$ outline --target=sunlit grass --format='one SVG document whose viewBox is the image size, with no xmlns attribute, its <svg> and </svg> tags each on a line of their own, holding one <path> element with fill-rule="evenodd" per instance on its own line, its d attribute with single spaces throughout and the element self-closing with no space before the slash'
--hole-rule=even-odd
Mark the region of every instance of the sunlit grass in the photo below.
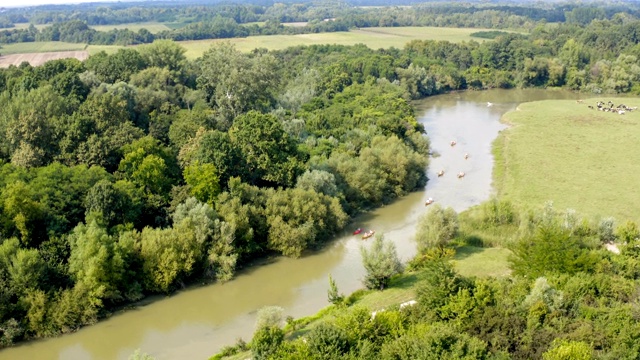
<svg viewBox="0 0 640 360">
<path fill-rule="evenodd" d="M 446 40 L 452 42 L 457 42 L 474 40 L 482 42 L 491 40 L 472 38 L 471 33 L 488 29 L 423 27 L 383 27 L 379 28 L 368 28 L 358 29 L 346 32 L 336 32 L 315 34 L 252 36 L 244 38 L 218 39 L 179 42 L 186 50 L 186 56 L 191 60 L 199 57 L 212 46 L 221 42 L 228 41 L 235 45 L 238 50 L 248 52 L 257 48 L 265 48 L 271 50 L 280 50 L 291 46 L 327 44 L 349 45 L 362 44 L 374 49 L 395 47 L 402 48 L 409 42 L 413 40 Z M 11 46 L 21 47 L 21 51 L 2 51 L 6 53 L 75 50 L 86 48 L 90 55 L 103 51 L 111 54 L 124 47 L 113 45 L 94 45 L 59 43 L 53 42 L 48 45 L 51 49 L 45 50 L 37 50 L 39 45 L 27 45 L 31 44 L 48 44 L 46 43 L 35 43 L 11 44 Z M 126 27 L 135 32 L 145 24 L 137 24 L 109 25 L 94 28 L 109 30 L 115 27 L 122 28 Z M 155 30 L 159 30 L 159 25 L 168 29 L 167 24 L 148 23 L 149 26 L 156 26 Z"/>
<path fill-rule="evenodd" d="M 445 40 L 453 42 L 470 41 L 468 40 L 484 41 L 470 37 L 471 33 L 488 29 L 421 27 L 384 27 L 380 28 L 366 28 L 343 32 L 320 33 L 316 34 L 285 35 L 252 36 L 244 38 L 202 40 L 180 42 L 187 50 L 186 56 L 192 59 L 200 56 L 213 45 L 222 41 L 229 41 L 234 44 L 238 50 L 247 52 L 257 48 L 265 48 L 271 50 L 280 50 L 292 46 L 326 44 L 353 45 L 361 43 L 373 49 L 396 47 L 401 48 L 411 40 Z"/>
<path fill-rule="evenodd" d="M 0 49 L 0 53 L 4 55 L 24 53 L 54 52 L 63 51 L 83 51 L 87 46 L 86 44 L 59 42 L 50 41 L 52 42 L 32 42 L 22 43 L 2 44 L 2 48 Z"/>
<path fill-rule="evenodd" d="M 452 262 L 457 272 L 464 276 L 489 277 L 500 277 L 509 275 L 510 271 L 508 262 L 508 258 L 511 252 L 504 248 L 482 248 L 467 246 L 456 249 L 456 254 Z"/>
<path fill-rule="evenodd" d="M 541 207 L 546 201 L 553 201 L 555 209 L 573 208 L 581 215 L 593 218 L 613 216 L 620 222 L 630 219 L 636 221 L 640 220 L 640 191 L 637 185 L 637 176 L 640 172 L 640 161 L 635 160 L 640 150 L 640 111 L 632 111 L 621 115 L 589 109 L 588 105 L 595 106 L 597 100 L 612 101 L 617 105 L 623 103 L 629 106 L 640 106 L 640 98 L 612 98 L 603 96 L 578 103 L 569 100 L 543 101 L 522 104 L 516 110 L 505 115 L 503 120 L 512 127 L 502 132 L 494 144 L 493 150 L 495 157 L 494 183 L 500 197 L 520 206 Z"/>
</svg>

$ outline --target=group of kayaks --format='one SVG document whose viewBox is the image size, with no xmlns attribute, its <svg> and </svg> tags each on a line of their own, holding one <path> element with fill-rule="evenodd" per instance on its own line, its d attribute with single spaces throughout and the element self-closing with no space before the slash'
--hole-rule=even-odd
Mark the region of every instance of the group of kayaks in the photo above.
<svg viewBox="0 0 640 360">
<path fill-rule="evenodd" d="M 363 240 L 367 239 L 371 237 L 375 234 L 375 230 L 368 230 L 362 234 L 362 238 Z M 359 228 L 353 232 L 354 235 L 358 235 L 362 233 L 363 229 Z"/>
</svg>

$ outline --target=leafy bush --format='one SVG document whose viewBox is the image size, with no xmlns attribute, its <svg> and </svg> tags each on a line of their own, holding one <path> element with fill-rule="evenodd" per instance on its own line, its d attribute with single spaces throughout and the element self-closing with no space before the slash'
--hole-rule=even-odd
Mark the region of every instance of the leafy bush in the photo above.
<svg viewBox="0 0 640 360">
<path fill-rule="evenodd" d="M 284 340 L 284 332 L 279 327 L 273 326 L 263 326 L 255 333 L 251 343 L 251 348 L 255 360 L 259 360 L 268 359 L 271 355 L 276 353 Z"/>
<path fill-rule="evenodd" d="M 350 345 L 345 329 L 339 327 L 333 323 L 327 322 L 322 322 L 313 328 L 307 337 L 307 342 L 311 352 L 314 355 L 319 359 L 339 359 L 343 355 L 349 351 Z"/>
<path fill-rule="evenodd" d="M 376 289 L 383 290 L 388 284 L 392 276 L 402 272 L 403 267 L 398 257 L 394 243 L 389 241 L 384 241 L 383 236 L 376 236 L 374 241 L 370 250 L 363 246 L 360 249 L 363 262 L 366 272 L 365 277 L 363 281 L 365 286 L 369 289 Z"/>
</svg>

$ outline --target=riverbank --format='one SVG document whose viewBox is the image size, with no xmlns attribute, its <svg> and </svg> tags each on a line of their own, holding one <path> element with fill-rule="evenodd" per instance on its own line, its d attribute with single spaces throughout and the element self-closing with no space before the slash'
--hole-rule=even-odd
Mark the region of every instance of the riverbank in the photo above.
<svg viewBox="0 0 640 360">
<path fill-rule="evenodd" d="M 289 319 L 284 329 L 287 340 L 292 340 L 309 333 L 317 325 L 334 319 L 350 308 L 362 307 L 376 313 L 391 308 L 396 308 L 403 304 L 415 301 L 417 295 L 416 290 L 419 282 L 426 274 L 424 270 L 416 270 L 403 273 L 394 277 L 387 288 L 381 291 L 360 289 L 348 295 L 345 301 L 346 306 L 329 305 L 312 315 L 296 319 Z M 455 255 L 450 261 L 456 271 L 463 276 L 472 276 L 482 278 L 507 276 L 510 272 L 508 264 L 509 250 L 500 248 L 484 248 L 472 246 L 461 246 L 456 249 Z M 251 339 L 238 339 L 235 345 L 230 344 L 222 349 L 220 353 L 210 357 L 210 360 L 239 360 L 251 358 L 252 354 L 246 347 L 246 341 Z"/>
</svg>

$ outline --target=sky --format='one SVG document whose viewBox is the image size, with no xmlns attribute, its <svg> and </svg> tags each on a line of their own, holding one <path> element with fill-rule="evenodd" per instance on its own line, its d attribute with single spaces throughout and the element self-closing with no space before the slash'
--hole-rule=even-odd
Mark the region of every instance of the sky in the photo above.
<svg viewBox="0 0 640 360">
<path fill-rule="evenodd" d="M 0 7 L 9 7 L 28 6 L 50 4 L 71 4 L 76 3 L 95 2 L 100 1 L 104 2 L 106 0 L 0 0 Z"/>
</svg>

